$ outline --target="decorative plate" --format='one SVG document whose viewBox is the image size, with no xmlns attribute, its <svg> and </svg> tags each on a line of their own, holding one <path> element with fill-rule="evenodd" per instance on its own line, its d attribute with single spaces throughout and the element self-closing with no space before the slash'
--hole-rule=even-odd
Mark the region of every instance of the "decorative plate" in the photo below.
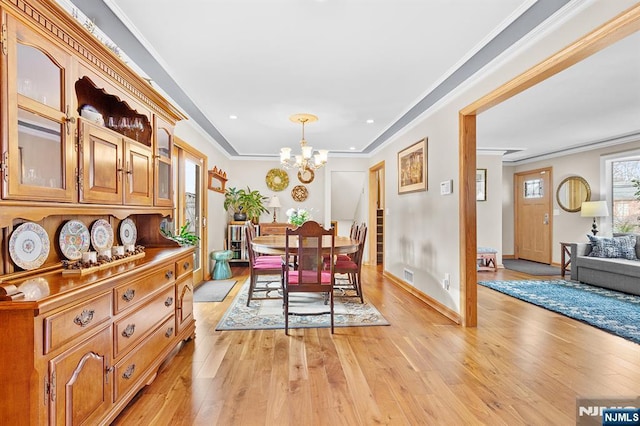
<svg viewBox="0 0 640 426">
<path fill-rule="evenodd" d="M 293 188 L 291 192 L 292 198 L 296 201 L 301 202 L 307 199 L 308 195 L 308 191 L 306 187 L 302 185 L 298 185 Z"/>
<path fill-rule="evenodd" d="M 287 187 L 289 183 L 289 179 L 288 175 L 286 171 L 278 168 L 274 168 L 269 170 L 266 176 L 266 183 L 268 188 L 274 191 L 282 191 Z"/>
<path fill-rule="evenodd" d="M 46 260 L 48 256 L 50 248 L 50 244 L 48 236 L 45 230 L 38 224 L 31 222 L 25 222 L 16 228 L 11 235 L 9 243 L 9 252 L 12 259 L 16 265 L 25 270 L 31 270 L 40 267 Z"/>
<path fill-rule="evenodd" d="M 304 173 L 302 170 L 298 172 L 298 178 L 300 182 L 306 184 L 311 183 L 314 179 L 315 175 L 313 170 L 309 168 L 305 168 Z"/>
<path fill-rule="evenodd" d="M 119 232 L 121 243 L 122 245 L 129 244 L 135 244 L 137 239 L 137 229 L 135 223 L 131 219 L 127 218 L 120 223 Z"/>
<path fill-rule="evenodd" d="M 89 230 L 82 222 L 75 220 L 70 220 L 64 224 L 60 232 L 59 239 L 59 246 L 63 255 L 70 260 L 76 260 L 82 258 L 82 253 L 88 250 L 91 242 Z"/>
<path fill-rule="evenodd" d="M 102 219 L 98 219 L 93 225 L 91 229 L 91 241 L 93 248 L 97 251 L 105 250 L 109 249 L 113 246 L 114 236 L 113 230 L 110 224 L 106 220 Z"/>
</svg>

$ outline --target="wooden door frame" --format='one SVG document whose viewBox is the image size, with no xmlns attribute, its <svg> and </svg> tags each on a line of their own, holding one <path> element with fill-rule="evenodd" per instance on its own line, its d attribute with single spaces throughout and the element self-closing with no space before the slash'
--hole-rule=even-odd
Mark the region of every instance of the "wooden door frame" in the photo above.
<svg viewBox="0 0 640 426">
<path fill-rule="evenodd" d="M 368 246 L 369 250 L 368 263 L 371 265 L 377 265 L 377 241 L 376 237 L 377 233 L 377 215 L 376 217 L 377 206 L 376 202 L 377 198 L 377 190 L 378 172 L 382 177 L 383 187 L 384 189 L 385 175 L 385 161 L 382 161 L 369 167 L 369 180 L 368 184 L 369 190 L 369 210 L 369 244 Z M 383 219 L 382 233 L 384 239 L 385 231 L 385 223 Z M 381 199 L 382 197 L 382 205 L 384 208 L 384 190 L 383 188 Z"/>
<path fill-rule="evenodd" d="M 460 110 L 459 115 L 459 180 L 460 202 L 459 212 L 460 248 L 460 300 L 462 324 L 468 327 L 477 327 L 477 274 L 476 265 L 477 245 L 475 180 L 476 166 L 476 115 L 489 109 L 560 72 L 640 29 L 640 4 L 637 4 L 589 33 L 545 60 Z"/>
<path fill-rule="evenodd" d="M 207 229 L 208 199 L 206 191 L 207 187 L 208 173 L 207 156 L 179 138 L 174 136 L 173 141 L 173 152 L 177 151 L 181 153 L 177 159 L 176 157 L 177 169 L 175 173 L 180 173 L 183 167 L 184 161 L 184 153 L 188 153 L 192 157 L 200 159 L 201 174 L 200 179 L 201 201 L 201 224 L 202 232 L 200 238 L 201 256 L 200 263 L 204 281 L 210 275 L 208 257 L 208 234 Z M 178 187 L 174 188 L 174 199 L 178 200 L 178 195 L 184 192 L 184 181 L 178 178 Z M 174 205 L 175 217 L 182 220 L 180 205 Z M 195 286 L 200 282 L 194 282 Z"/>
<path fill-rule="evenodd" d="M 519 218 L 517 209 L 519 197 L 518 193 L 517 180 L 519 176 L 529 174 L 544 172 L 548 174 L 549 178 L 549 188 L 545 188 L 546 192 L 544 196 L 549 198 L 549 205 L 548 209 L 549 221 L 550 243 L 546 255 L 551 265 L 552 260 L 553 234 L 553 199 L 552 195 L 553 191 L 553 172 L 552 167 L 540 168 L 514 173 L 513 178 L 514 212 L 514 255 L 515 259 L 519 259 L 519 246 L 520 248 L 518 233 Z"/>
</svg>

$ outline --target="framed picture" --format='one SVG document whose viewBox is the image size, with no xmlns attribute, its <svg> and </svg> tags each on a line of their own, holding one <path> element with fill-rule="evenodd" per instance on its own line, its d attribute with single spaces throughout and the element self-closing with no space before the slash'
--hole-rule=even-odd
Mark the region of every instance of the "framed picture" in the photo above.
<svg viewBox="0 0 640 426">
<path fill-rule="evenodd" d="M 476 169 L 476 201 L 486 201 L 487 182 L 486 181 L 487 169 Z"/>
<path fill-rule="evenodd" d="M 427 191 L 427 137 L 402 150 L 398 154 L 398 194 L 419 191 Z"/>
</svg>

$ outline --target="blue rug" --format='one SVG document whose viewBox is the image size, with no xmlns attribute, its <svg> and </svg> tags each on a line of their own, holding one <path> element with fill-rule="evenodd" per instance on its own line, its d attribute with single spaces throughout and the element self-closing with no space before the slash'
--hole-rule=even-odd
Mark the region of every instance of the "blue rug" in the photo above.
<svg viewBox="0 0 640 426">
<path fill-rule="evenodd" d="M 579 320 L 611 333 L 640 344 L 640 297 L 584 284 L 562 280 L 523 280 L 519 281 L 480 281 L 479 284 L 577 320 Z"/>
</svg>

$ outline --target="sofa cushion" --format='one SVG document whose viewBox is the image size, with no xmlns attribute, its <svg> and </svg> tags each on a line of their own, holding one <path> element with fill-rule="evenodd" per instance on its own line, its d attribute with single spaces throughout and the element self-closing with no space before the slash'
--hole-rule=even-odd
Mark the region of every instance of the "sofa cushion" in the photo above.
<svg viewBox="0 0 640 426">
<path fill-rule="evenodd" d="M 640 260 L 630 260 L 618 258 L 601 258 L 585 256 L 578 256 L 576 259 L 576 268 L 585 268 L 593 270 L 603 271 L 620 275 L 625 275 L 640 278 Z"/>
<path fill-rule="evenodd" d="M 636 254 L 636 235 L 627 235 L 610 238 L 587 235 L 592 245 L 592 249 L 588 256 L 603 258 L 621 258 L 631 260 L 637 259 Z"/>
</svg>

